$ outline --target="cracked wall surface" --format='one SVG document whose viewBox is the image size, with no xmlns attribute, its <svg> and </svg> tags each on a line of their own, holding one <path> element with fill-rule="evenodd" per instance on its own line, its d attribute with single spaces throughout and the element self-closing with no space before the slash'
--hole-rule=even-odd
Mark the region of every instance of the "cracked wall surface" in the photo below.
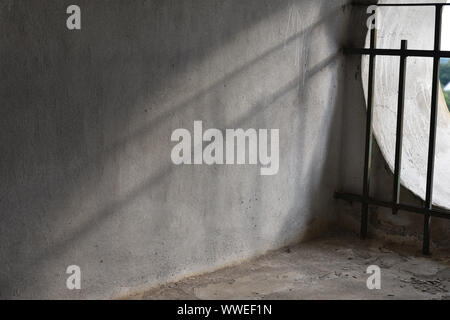
<svg viewBox="0 0 450 320">
<path fill-rule="evenodd" d="M 68 1 L 0 0 L 0 121 L 2 130 L 0 144 L 0 298 L 107 298 L 225 266 L 287 244 L 319 234 L 338 219 L 333 194 L 338 182 L 345 62 L 341 49 L 347 35 L 350 9 L 343 0 L 116 1 L 76 1 L 81 8 L 82 30 L 69 31 L 66 27 Z M 280 128 L 280 170 L 276 176 L 261 177 L 256 166 L 174 166 L 170 160 L 171 134 L 177 128 L 192 128 L 194 120 L 202 120 L 207 128 Z M 80 266 L 82 274 L 82 291 L 66 290 L 66 267 L 74 264 Z"/>
</svg>

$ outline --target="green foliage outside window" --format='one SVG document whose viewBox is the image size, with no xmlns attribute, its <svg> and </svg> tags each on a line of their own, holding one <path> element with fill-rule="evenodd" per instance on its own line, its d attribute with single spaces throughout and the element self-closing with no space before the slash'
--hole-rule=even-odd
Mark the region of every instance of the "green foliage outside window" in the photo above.
<svg viewBox="0 0 450 320">
<path fill-rule="evenodd" d="M 449 109 L 450 112 L 450 92 L 444 92 L 445 99 L 447 103 L 447 105 Z"/>
<path fill-rule="evenodd" d="M 441 61 L 440 68 L 440 80 L 443 88 L 444 87 L 450 83 L 450 60 L 446 59 L 442 59 Z M 450 111 L 450 92 L 444 92 L 444 95 L 448 106 Z"/>
</svg>

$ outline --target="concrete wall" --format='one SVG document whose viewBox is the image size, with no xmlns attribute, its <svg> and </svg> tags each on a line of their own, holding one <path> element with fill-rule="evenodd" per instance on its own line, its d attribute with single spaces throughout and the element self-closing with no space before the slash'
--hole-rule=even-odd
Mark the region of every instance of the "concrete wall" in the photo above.
<svg viewBox="0 0 450 320">
<path fill-rule="evenodd" d="M 0 136 L 0 298 L 105 298 L 114 297 L 193 274 L 215 269 L 319 233 L 336 220 L 333 193 L 338 183 L 342 107 L 344 90 L 344 59 L 340 51 L 346 34 L 350 10 L 343 0 L 295 0 L 63 1 L 0 0 L 0 119 L 2 132 Z M 174 166 L 170 159 L 172 131 L 180 127 L 192 130 L 194 120 L 202 120 L 206 128 L 280 128 L 280 168 L 277 176 L 260 176 L 257 166 Z M 66 30 L 66 7 L 75 2 L 82 9 L 82 31 Z M 73 264 L 80 265 L 82 273 L 82 291 L 66 290 L 66 267 Z"/>
</svg>

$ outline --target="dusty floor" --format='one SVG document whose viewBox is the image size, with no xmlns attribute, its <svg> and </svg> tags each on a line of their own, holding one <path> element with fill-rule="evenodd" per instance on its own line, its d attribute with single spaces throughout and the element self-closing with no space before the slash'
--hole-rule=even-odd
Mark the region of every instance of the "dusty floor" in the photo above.
<svg viewBox="0 0 450 320">
<path fill-rule="evenodd" d="M 245 263 L 200 276 L 188 278 L 180 282 L 168 284 L 146 292 L 128 297 L 132 299 L 450 299 L 450 252 L 434 252 L 432 257 L 423 257 L 417 247 L 400 246 L 373 240 L 361 241 L 355 235 L 318 240 L 273 252 Z M 366 281 L 369 276 L 366 272 L 368 265 L 378 265 L 381 269 L 381 290 L 367 290 Z"/>
</svg>

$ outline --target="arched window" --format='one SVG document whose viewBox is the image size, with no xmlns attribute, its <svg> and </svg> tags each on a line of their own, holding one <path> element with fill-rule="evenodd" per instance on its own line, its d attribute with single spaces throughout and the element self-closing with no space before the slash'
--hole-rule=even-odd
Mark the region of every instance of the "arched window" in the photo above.
<svg viewBox="0 0 450 320">
<path fill-rule="evenodd" d="M 424 199 L 426 187 L 428 146 L 431 102 L 431 93 L 433 65 L 432 58 L 420 58 L 410 57 L 407 61 L 406 75 L 404 126 L 401 180 L 402 184 L 416 195 Z M 417 49 L 432 50 L 434 41 L 433 37 L 434 29 L 435 7 L 379 7 L 377 14 L 377 48 L 400 48 L 401 40 L 408 40 L 408 49 Z M 375 77 L 373 125 L 375 137 L 389 167 L 393 170 L 395 161 L 396 130 L 399 57 L 382 56 L 376 58 Z M 450 208 L 450 113 L 441 87 L 439 99 L 433 201 L 435 205 Z M 444 7 L 442 50 L 450 50 L 450 7 Z M 364 89 L 367 99 L 368 56 L 362 56 L 362 77 Z M 369 34 L 366 40 L 366 47 L 369 47 Z M 424 2 L 423 0 L 407 2 Z"/>
</svg>

